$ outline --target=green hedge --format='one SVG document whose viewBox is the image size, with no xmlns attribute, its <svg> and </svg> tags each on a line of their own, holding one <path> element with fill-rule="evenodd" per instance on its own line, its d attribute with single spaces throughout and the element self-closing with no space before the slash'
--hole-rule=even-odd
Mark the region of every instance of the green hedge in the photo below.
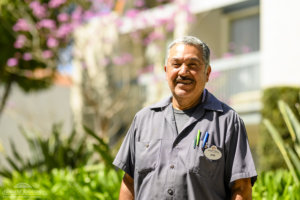
<svg viewBox="0 0 300 200">
<path fill-rule="evenodd" d="M 291 174 L 288 170 L 284 170 L 280 170 L 264 172 L 263 172 L 258 175 L 258 178 L 253 188 L 253 193 L 252 195 L 254 200 L 299 200 L 300 198 L 300 185 L 295 184 L 295 183 Z"/>
<path fill-rule="evenodd" d="M 300 88 L 296 87 L 272 87 L 264 90 L 262 100 L 263 107 L 261 111 L 262 118 L 268 118 L 280 133 L 285 142 L 289 143 L 291 139 L 290 140 L 290 135 L 287 129 L 283 119 L 278 108 L 278 100 L 284 100 L 292 108 L 293 112 L 297 114 L 298 119 L 300 119 L 299 112 L 296 107 L 299 103 Z M 260 139 L 258 144 L 259 164 L 259 169 L 263 171 L 276 169 L 281 168 L 286 166 L 282 157 L 276 145 L 272 139 L 265 126 L 261 124 L 260 129 Z"/>
<path fill-rule="evenodd" d="M 72 200 L 117 200 L 118 198 L 121 180 L 123 172 L 112 169 L 105 168 L 104 165 L 81 168 L 76 170 L 64 169 L 54 169 L 49 173 L 40 173 L 36 171 L 29 173 L 21 173 L 15 172 L 12 179 L 5 178 L 2 187 L 0 187 L 0 199 L 7 199 L 22 200 L 27 199 Z M 258 175 L 258 178 L 253 188 L 253 199 L 256 200 L 300 200 L 300 185 L 296 185 L 290 172 L 286 170 L 277 170 L 275 171 L 263 172 Z M 26 188 L 27 185 L 33 188 Z"/>
<path fill-rule="evenodd" d="M 49 173 L 45 172 L 41 173 L 37 171 L 27 172 L 22 173 L 14 172 L 12 179 L 6 178 L 3 179 L 3 185 L 0 190 L 0 199 L 29 199 L 70 200 L 117 200 L 118 198 L 121 180 L 123 175 L 123 171 L 117 171 L 111 168 L 107 168 L 102 164 L 94 166 L 89 166 L 73 170 L 69 169 L 54 169 Z"/>
</svg>

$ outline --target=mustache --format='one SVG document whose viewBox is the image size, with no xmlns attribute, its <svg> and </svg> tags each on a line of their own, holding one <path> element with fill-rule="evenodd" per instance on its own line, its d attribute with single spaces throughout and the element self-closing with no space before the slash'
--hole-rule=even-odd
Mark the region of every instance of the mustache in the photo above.
<svg viewBox="0 0 300 200">
<path fill-rule="evenodd" d="M 181 81 L 189 80 L 190 81 L 194 81 L 194 79 L 187 77 L 182 76 L 178 76 L 175 80 L 176 82 Z"/>
</svg>

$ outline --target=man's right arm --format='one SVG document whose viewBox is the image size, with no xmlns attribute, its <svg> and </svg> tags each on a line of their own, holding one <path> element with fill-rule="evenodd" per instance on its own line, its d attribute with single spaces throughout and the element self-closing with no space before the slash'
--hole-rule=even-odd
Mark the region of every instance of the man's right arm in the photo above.
<svg viewBox="0 0 300 200">
<path fill-rule="evenodd" d="M 122 181 L 121 186 L 119 198 L 119 200 L 134 200 L 134 181 L 132 177 L 126 173 L 125 174 Z"/>
</svg>

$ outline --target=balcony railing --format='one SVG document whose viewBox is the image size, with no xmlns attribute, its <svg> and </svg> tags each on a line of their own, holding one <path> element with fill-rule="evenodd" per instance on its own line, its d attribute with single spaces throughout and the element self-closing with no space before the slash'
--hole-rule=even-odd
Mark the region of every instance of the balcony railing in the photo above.
<svg viewBox="0 0 300 200">
<path fill-rule="evenodd" d="M 206 87 L 217 97 L 227 103 L 231 103 L 230 99 L 235 95 L 241 93 L 259 90 L 261 88 L 260 83 L 260 52 L 255 52 L 246 54 L 235 56 L 228 58 L 219 59 L 211 62 L 212 71 L 210 79 Z"/>
</svg>

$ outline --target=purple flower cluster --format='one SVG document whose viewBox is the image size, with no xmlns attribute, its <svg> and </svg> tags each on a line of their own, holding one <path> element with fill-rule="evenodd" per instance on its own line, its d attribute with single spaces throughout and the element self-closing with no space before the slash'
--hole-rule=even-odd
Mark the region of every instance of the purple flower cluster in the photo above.
<svg viewBox="0 0 300 200">
<path fill-rule="evenodd" d="M 46 4 L 42 5 L 39 1 L 34 1 L 30 3 L 30 8 L 31 8 L 33 13 L 36 17 L 40 19 L 45 17 L 47 13 L 47 8 Z"/>
<path fill-rule="evenodd" d="M 156 40 L 161 40 L 165 38 L 165 35 L 159 32 L 155 31 L 153 31 L 153 33 L 152 31 L 144 41 L 144 44 L 147 45 L 152 42 Z"/>
<path fill-rule="evenodd" d="M 56 31 L 56 37 L 59 38 L 64 38 L 72 32 L 74 27 L 72 24 L 61 24 L 60 28 L 59 26 L 58 29 Z"/>
<path fill-rule="evenodd" d="M 56 28 L 56 24 L 54 20 L 50 19 L 45 19 L 41 20 L 41 21 L 37 23 L 37 28 L 41 28 L 54 29 Z"/>
<path fill-rule="evenodd" d="M 53 48 L 58 46 L 59 43 L 58 40 L 53 37 L 49 37 L 47 41 L 47 45 L 49 48 Z"/>
<path fill-rule="evenodd" d="M 19 51 L 17 57 L 15 53 L 15 56 L 7 60 L 7 66 L 13 67 L 18 65 L 21 58 L 22 60 L 29 61 L 33 59 L 32 54 L 23 48 L 25 47 L 30 51 L 30 47 L 31 43 L 28 41 L 30 37 L 32 30 L 38 33 L 40 38 L 45 38 L 39 41 L 46 41 L 45 45 L 40 56 L 45 59 L 53 58 L 55 54 L 54 49 L 59 46 L 61 42 L 67 41 L 66 39 L 74 29 L 75 25 L 79 23 L 82 17 L 82 8 L 77 8 L 72 14 L 71 12 L 72 18 L 67 12 L 59 12 L 59 9 L 63 7 L 68 0 L 51 0 L 47 3 L 43 3 L 39 0 L 27 0 L 28 6 L 31 10 L 33 17 L 31 18 L 19 18 L 13 27 L 14 32 L 23 32 L 18 34 L 14 43 L 14 47 L 22 52 L 23 50 L 23 56 Z M 58 12 L 56 18 L 51 17 L 53 12 L 53 11 Z"/>
<path fill-rule="evenodd" d="M 17 35 L 14 45 L 20 55 L 11 58 L 7 60 L 7 66 L 12 67 L 18 65 L 21 59 L 28 61 L 38 58 L 51 59 L 49 58 L 55 59 L 58 52 L 59 47 L 65 45 L 68 41 L 76 27 L 86 21 L 96 16 L 100 16 L 102 17 L 111 12 L 114 7 L 115 1 L 113 0 L 86 0 L 93 5 L 91 9 L 86 10 L 78 5 L 75 10 L 68 12 L 69 5 L 70 1 L 64 0 L 50 0 L 46 1 L 40 0 L 25 0 L 31 13 L 25 17 L 20 17 L 15 24 L 13 28 Z M 133 21 L 138 19 L 146 24 L 153 25 L 153 21 L 140 14 L 141 10 L 138 10 L 145 6 L 145 0 L 135 0 L 134 3 L 137 9 L 128 10 L 125 14 L 126 17 Z M 157 40 L 161 40 L 165 38 L 164 34 L 157 31 L 153 31 L 144 39 L 139 37 L 138 33 L 132 33 L 137 42 L 139 41 L 146 45 Z M 156 21 L 154 25 L 155 27 L 166 26 L 167 30 L 173 30 L 174 26 L 173 17 L 161 15 Z M 128 53 L 124 53 L 111 59 L 111 62 L 116 65 L 124 65 L 130 63 L 133 59 L 132 55 Z M 30 49 L 33 43 L 29 39 L 33 37 L 40 37 L 39 41 L 41 48 L 37 51 L 34 49 Z M 115 22 L 119 28 L 125 23 L 118 17 Z M 40 56 L 37 52 L 42 52 Z"/>
<path fill-rule="evenodd" d="M 66 2 L 66 0 L 50 0 L 50 2 L 48 4 L 50 8 L 56 8 L 60 6 Z"/>
<path fill-rule="evenodd" d="M 132 62 L 133 58 L 131 54 L 127 53 L 125 53 L 119 56 L 114 57 L 112 61 L 114 63 L 112 64 L 119 65 L 124 65 L 129 63 Z"/>
<path fill-rule="evenodd" d="M 61 22 L 65 22 L 69 20 L 69 15 L 66 13 L 60 13 L 57 17 L 58 21 Z"/>
<path fill-rule="evenodd" d="M 17 58 L 9 58 L 7 61 L 7 66 L 12 67 L 13 67 L 17 65 L 18 65 L 18 61 Z"/>
<path fill-rule="evenodd" d="M 21 34 L 20 36 L 19 34 L 14 44 L 14 47 L 18 49 L 22 48 L 24 45 L 27 39 L 26 36 Z"/>
<path fill-rule="evenodd" d="M 26 19 L 21 18 L 19 19 L 18 19 L 17 23 L 13 26 L 13 30 L 17 32 L 18 31 L 28 31 L 30 30 L 30 26 L 27 21 Z"/>
</svg>

